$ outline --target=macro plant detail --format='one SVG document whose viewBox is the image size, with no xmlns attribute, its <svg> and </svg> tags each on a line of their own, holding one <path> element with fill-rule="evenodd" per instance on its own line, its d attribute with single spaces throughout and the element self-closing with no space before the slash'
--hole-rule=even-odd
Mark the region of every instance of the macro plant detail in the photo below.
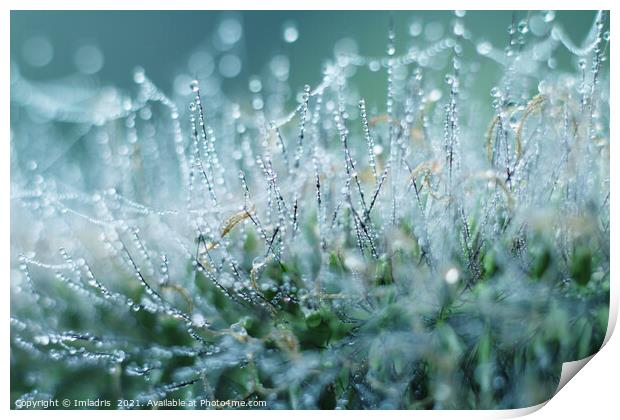
<svg viewBox="0 0 620 420">
<path fill-rule="evenodd" d="M 243 96 L 227 95 L 212 84 L 232 67 L 220 66 L 220 74 L 188 81 L 188 95 L 168 94 L 151 80 L 148 68 L 135 68 L 132 92 L 110 87 L 35 82 L 23 76 L 16 64 L 11 70 L 11 402 L 52 398 L 108 399 L 118 408 L 151 408 L 145 402 L 169 399 L 266 401 L 269 409 L 489 409 L 526 407 L 548 400 L 557 388 L 562 362 L 588 357 L 599 349 L 607 329 L 609 297 L 609 12 L 596 12 L 587 36 L 579 43 L 552 11 L 516 12 L 502 41 L 475 39 L 462 12 L 446 12 L 448 32 L 437 39 L 421 36 L 422 26 L 404 29 L 385 21 L 385 54 L 368 57 L 344 42 L 324 64 L 322 74 L 298 90 L 288 85 L 288 57 L 273 56 L 265 73 L 245 80 Z M 484 65 L 501 69 L 501 76 L 483 96 L 472 88 Z M 379 103 L 369 100 L 356 77 L 365 70 L 386 90 Z M 286 27 L 284 41 L 295 43 L 298 29 Z M 558 54 L 568 54 L 571 64 L 562 68 L 557 61 Z M 223 39 L 239 42 L 232 25 Z M 117 407 L 117 400 L 136 401 L 132 406 Z M 408 49 L 396 47 L 406 37 Z"/>
</svg>

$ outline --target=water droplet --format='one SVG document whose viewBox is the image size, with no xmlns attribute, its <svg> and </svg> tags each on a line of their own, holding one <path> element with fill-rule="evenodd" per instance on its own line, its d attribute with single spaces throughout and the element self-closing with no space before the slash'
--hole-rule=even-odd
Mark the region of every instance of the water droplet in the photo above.
<svg viewBox="0 0 620 420">
<path fill-rule="evenodd" d="M 220 41 L 226 45 L 232 45 L 236 43 L 241 39 L 242 33 L 242 28 L 241 24 L 237 19 L 233 18 L 228 18 L 223 20 L 220 24 L 218 28 L 218 34 Z"/>
<path fill-rule="evenodd" d="M 445 275 L 445 279 L 446 283 L 451 284 L 455 284 L 459 279 L 459 272 L 457 268 L 453 267 L 447 271 Z"/>
<path fill-rule="evenodd" d="M 41 335 L 36 337 L 35 336 L 35 341 L 39 344 L 46 346 L 50 343 L 50 339 L 49 336 L 45 335 Z"/>
<path fill-rule="evenodd" d="M 137 66 L 134 70 L 133 74 L 133 78 L 135 83 L 140 84 L 144 83 L 146 77 L 145 76 L 145 71 L 143 67 Z"/>
<path fill-rule="evenodd" d="M 437 89 L 434 89 L 430 91 L 427 98 L 429 102 L 436 102 L 441 99 L 442 95 L 442 94 L 441 90 Z"/>
<path fill-rule="evenodd" d="M 299 35 L 299 33 L 296 24 L 293 22 L 286 22 L 284 25 L 283 29 L 283 33 L 282 35 L 285 42 L 289 43 L 293 43 L 298 39 Z"/>
<path fill-rule="evenodd" d="M 193 323 L 198 326 L 203 326 L 205 323 L 205 319 L 203 315 L 199 313 L 194 313 L 191 318 Z"/>
<path fill-rule="evenodd" d="M 235 323 L 230 326 L 231 331 L 236 334 L 243 336 L 247 335 L 247 331 L 246 330 L 241 324 L 242 323 Z"/>
<path fill-rule="evenodd" d="M 418 21 L 413 21 L 409 26 L 409 33 L 412 37 L 416 37 L 420 35 L 422 32 L 423 28 L 422 23 Z"/>
<path fill-rule="evenodd" d="M 221 75 L 226 78 L 233 78 L 237 76 L 241 72 L 242 64 L 240 59 L 237 55 L 233 54 L 226 54 L 220 58 L 218 65 L 218 69 Z"/>
<path fill-rule="evenodd" d="M 38 165 L 36 161 L 32 160 L 29 160 L 26 165 L 27 169 L 31 171 L 35 171 L 37 169 Z"/>
<path fill-rule="evenodd" d="M 555 11 L 545 11 L 544 14 L 544 21 L 548 23 L 548 22 L 552 22 L 555 18 Z"/>
<path fill-rule="evenodd" d="M 250 78 L 248 86 L 249 86 L 249 90 L 254 93 L 259 93 L 262 89 L 262 84 L 261 80 L 258 77 L 254 76 Z"/>
<path fill-rule="evenodd" d="M 587 64 L 587 60 L 584 58 L 580 58 L 578 62 L 578 65 L 581 70 L 585 70 Z"/>
<path fill-rule="evenodd" d="M 190 84 L 190 88 L 192 92 L 198 92 L 199 90 L 199 84 L 198 80 L 194 80 L 196 79 L 192 80 Z"/>
<path fill-rule="evenodd" d="M 44 67 L 52 61 L 54 54 L 54 49 L 48 38 L 37 36 L 28 39 L 23 45 L 22 50 L 22 54 L 26 62 L 33 67 Z"/>
<path fill-rule="evenodd" d="M 102 69 L 104 62 L 104 57 L 101 49 L 94 45 L 83 45 L 76 50 L 74 57 L 74 62 L 79 72 L 86 74 L 95 74 Z"/>
<path fill-rule="evenodd" d="M 547 88 L 547 83 L 543 80 L 544 81 L 540 81 L 538 85 L 538 89 L 539 93 L 543 94 L 547 93 L 548 87 Z"/>
</svg>

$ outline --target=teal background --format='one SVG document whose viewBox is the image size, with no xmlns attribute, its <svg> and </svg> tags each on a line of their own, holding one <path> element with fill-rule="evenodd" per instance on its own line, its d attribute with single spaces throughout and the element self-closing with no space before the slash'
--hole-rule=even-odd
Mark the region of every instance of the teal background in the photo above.
<svg viewBox="0 0 620 420">
<path fill-rule="evenodd" d="M 76 48 L 86 42 L 95 44 L 101 49 L 105 58 L 103 67 L 97 76 L 104 83 L 129 88 L 132 83 L 132 69 L 137 65 L 143 66 L 152 80 L 166 91 L 171 91 L 174 76 L 185 68 L 189 55 L 197 46 L 209 44 L 219 22 L 227 16 L 236 16 L 243 25 L 243 36 L 237 49 L 243 62 L 242 72 L 234 79 L 226 80 L 223 86 L 225 91 L 232 92 L 247 88 L 247 76 L 261 72 L 275 53 L 287 54 L 291 63 L 289 84 L 296 90 L 307 84 L 315 85 L 320 78 L 322 64 L 333 55 L 333 46 L 340 38 L 349 37 L 356 40 L 361 54 L 374 56 L 384 55 L 390 16 L 394 19 L 397 36 L 397 54 L 403 53 L 412 41 L 420 43 L 422 37 L 412 38 L 409 34 L 409 24 L 414 19 L 421 19 L 423 23 L 438 21 L 446 28 L 455 17 L 452 11 L 255 11 L 239 12 L 201 11 L 11 11 L 11 60 L 18 64 L 21 74 L 32 79 L 50 79 L 59 78 L 75 72 L 73 57 Z M 528 11 L 469 11 L 465 17 L 466 27 L 472 32 L 474 41 L 484 38 L 491 41 L 495 47 L 504 48 L 508 41 L 507 29 L 513 18 L 516 22 L 528 16 Z M 32 36 L 46 36 L 54 47 L 54 57 L 51 63 L 41 68 L 31 67 L 24 63 L 20 54 L 23 43 Z M 554 22 L 561 24 L 577 44 L 581 43 L 593 21 L 595 11 L 558 11 Z M 383 97 L 385 90 L 385 79 L 383 74 L 377 79 L 368 70 L 359 75 L 360 86 L 364 86 L 365 95 L 376 100 Z M 479 89 L 488 89 L 501 75 L 502 69 L 491 61 L 483 58 Z M 294 44 L 286 44 L 282 38 L 282 28 L 285 21 L 294 21 L 299 31 L 299 38 Z M 573 70 L 575 66 L 565 49 L 561 48 L 557 56 L 559 66 Z M 465 47 L 464 54 L 475 54 L 474 44 Z"/>
</svg>

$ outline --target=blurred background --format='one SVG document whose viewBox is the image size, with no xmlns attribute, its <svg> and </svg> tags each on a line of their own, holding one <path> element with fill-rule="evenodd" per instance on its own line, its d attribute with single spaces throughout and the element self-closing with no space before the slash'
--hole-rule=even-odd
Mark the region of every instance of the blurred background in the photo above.
<svg viewBox="0 0 620 420">
<path fill-rule="evenodd" d="M 153 81 L 169 94 L 189 95 L 189 81 L 194 78 L 209 79 L 211 89 L 220 89 L 232 97 L 247 93 L 249 77 L 277 69 L 288 71 L 288 84 L 295 93 L 306 84 L 315 85 L 321 80 L 321 67 L 334 53 L 334 49 L 354 51 L 367 56 L 384 56 L 390 19 L 393 19 L 396 36 L 396 55 L 405 53 L 411 45 L 427 45 L 448 35 L 455 15 L 452 11 L 262 11 L 236 12 L 206 11 L 11 11 L 11 50 L 12 72 L 18 70 L 23 77 L 33 80 L 59 79 L 78 73 L 91 77 L 102 84 L 128 88 L 133 84 L 132 73 L 135 66 L 142 66 Z M 501 51 L 508 44 L 508 26 L 525 18 L 543 20 L 538 26 L 532 21 L 530 36 L 547 36 L 552 22 L 565 28 L 575 43 L 580 45 L 592 23 L 596 12 L 572 11 L 547 12 L 507 11 L 476 11 L 466 13 L 464 19 L 467 30 L 471 32 L 470 45 L 464 45 L 465 59 L 475 56 L 477 47 L 491 45 Z M 385 79 L 382 71 L 379 78 L 367 69 L 362 69 L 356 77 L 368 101 L 384 102 Z M 497 81 L 503 69 L 491 60 L 482 59 L 477 88 L 486 93 Z M 553 65 L 573 71 L 577 65 L 567 51 L 561 48 Z"/>
</svg>

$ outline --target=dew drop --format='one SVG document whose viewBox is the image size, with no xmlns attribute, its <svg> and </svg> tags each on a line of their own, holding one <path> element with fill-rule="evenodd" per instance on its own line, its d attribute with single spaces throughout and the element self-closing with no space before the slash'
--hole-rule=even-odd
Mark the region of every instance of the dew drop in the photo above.
<svg viewBox="0 0 620 420">
<path fill-rule="evenodd" d="M 282 36 L 285 42 L 288 43 L 293 43 L 297 40 L 299 36 L 299 32 L 295 23 L 293 22 L 286 22 L 283 28 L 283 31 Z"/>
<path fill-rule="evenodd" d="M 144 83 L 146 78 L 145 75 L 145 71 L 143 67 L 138 66 L 134 69 L 133 76 L 134 82 L 138 84 L 142 84 Z"/>
<path fill-rule="evenodd" d="M 194 313 L 191 318 L 193 323 L 198 326 L 203 326 L 205 323 L 205 319 L 203 315 L 199 313 Z"/>
<path fill-rule="evenodd" d="M 198 80 L 194 80 L 196 79 L 192 80 L 190 84 L 190 88 L 192 92 L 198 92 L 199 90 L 199 84 Z"/>
<path fill-rule="evenodd" d="M 381 67 L 381 64 L 376 60 L 371 60 L 368 65 L 370 70 L 370 71 L 375 72 L 379 71 Z"/>
<path fill-rule="evenodd" d="M 262 84 L 259 78 L 255 76 L 250 78 L 248 86 L 250 91 L 254 93 L 259 93 L 262 89 Z"/>
<path fill-rule="evenodd" d="M 218 28 L 218 35 L 220 39 L 224 44 L 228 45 L 232 45 L 238 42 L 241 38 L 243 30 L 241 24 L 237 19 L 233 18 L 228 18 L 223 20 L 220 24 Z"/>
<path fill-rule="evenodd" d="M 539 93 L 543 94 L 547 93 L 548 87 L 547 88 L 547 84 L 544 80 L 540 82 L 539 81 L 538 88 Z"/>
<path fill-rule="evenodd" d="M 36 161 L 32 160 L 29 160 L 26 165 L 27 169 L 31 171 L 35 171 L 37 169 L 38 165 Z"/>
<path fill-rule="evenodd" d="M 40 344 L 44 346 L 47 346 L 50 342 L 50 340 L 49 336 L 45 335 L 42 335 L 35 337 L 35 341 Z"/>
<path fill-rule="evenodd" d="M 455 284 L 459 279 L 459 272 L 457 268 L 453 267 L 447 271 L 445 275 L 445 279 L 446 283 L 451 284 Z"/>
<path fill-rule="evenodd" d="M 222 56 L 218 64 L 218 69 L 221 75 L 226 78 L 233 78 L 237 76 L 241 72 L 242 64 L 240 59 L 237 55 L 233 54 L 227 54 Z"/>
<path fill-rule="evenodd" d="M 74 57 L 74 62 L 78 71 L 84 74 L 95 74 L 102 69 L 104 62 L 104 57 L 100 48 L 94 45 L 83 45 L 76 50 Z"/>
<path fill-rule="evenodd" d="M 578 62 L 578 65 L 581 70 L 585 70 L 587 63 L 586 59 L 584 58 L 580 58 Z"/>
<path fill-rule="evenodd" d="M 44 67 L 52 61 L 54 54 L 54 48 L 47 38 L 37 36 L 29 39 L 24 43 L 22 50 L 23 57 L 28 64 L 34 67 Z"/>
<path fill-rule="evenodd" d="M 416 37 L 420 35 L 422 32 L 423 28 L 422 23 L 418 21 L 413 21 L 409 26 L 409 33 L 412 37 Z"/>
<path fill-rule="evenodd" d="M 544 13 L 544 21 L 548 23 L 553 21 L 555 18 L 555 11 L 547 11 L 545 12 Z"/>
</svg>

